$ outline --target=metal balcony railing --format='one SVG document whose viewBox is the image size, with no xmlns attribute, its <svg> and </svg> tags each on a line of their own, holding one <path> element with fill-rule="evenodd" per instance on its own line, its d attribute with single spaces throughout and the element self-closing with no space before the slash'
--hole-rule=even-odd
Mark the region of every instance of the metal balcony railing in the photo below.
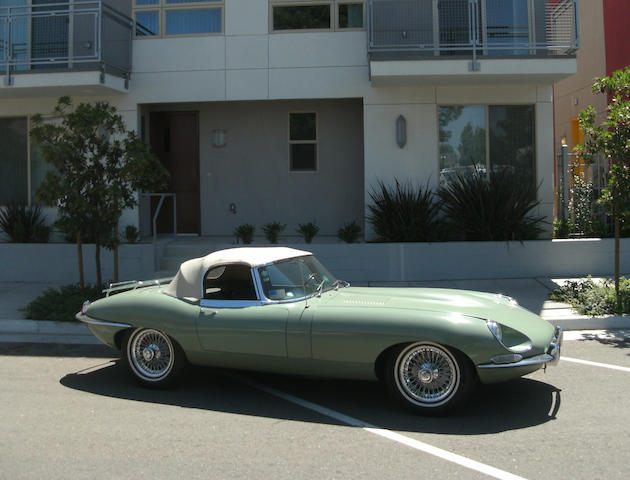
<svg viewBox="0 0 630 480">
<path fill-rule="evenodd" d="M 6 74 L 5 83 L 10 83 L 11 74 L 45 70 L 96 70 L 126 78 L 131 70 L 131 55 L 133 28 L 133 20 L 107 5 L 103 0 L 50 3 L 20 6 L 0 7 L 0 74 Z"/>
<path fill-rule="evenodd" d="M 384 58 L 400 56 L 426 58 L 461 56 L 533 56 L 572 55 L 579 46 L 577 0 L 367 0 L 368 27 L 368 50 L 371 56 Z"/>
</svg>

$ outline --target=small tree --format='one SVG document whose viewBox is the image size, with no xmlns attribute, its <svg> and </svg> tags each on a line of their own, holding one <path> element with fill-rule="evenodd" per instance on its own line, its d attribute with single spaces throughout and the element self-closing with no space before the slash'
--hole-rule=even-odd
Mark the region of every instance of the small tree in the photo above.
<svg viewBox="0 0 630 480">
<path fill-rule="evenodd" d="M 618 310 L 621 310 L 621 299 L 619 293 L 620 268 L 619 264 L 620 250 L 620 233 L 622 220 L 630 208 L 630 66 L 622 70 L 616 71 L 610 77 L 596 78 L 591 90 L 597 94 L 606 94 L 608 98 L 606 118 L 600 125 L 596 125 L 597 112 L 593 106 L 588 107 L 580 113 L 579 121 L 585 135 L 586 140 L 584 144 L 576 147 L 576 152 L 588 155 L 601 154 L 612 161 L 608 184 L 599 201 L 605 205 L 614 222 L 615 240 L 615 288 Z"/>
<path fill-rule="evenodd" d="M 32 138 L 40 143 L 43 159 L 54 167 L 47 174 L 37 192 L 38 199 L 58 208 L 58 215 L 55 223 L 60 229 L 76 238 L 78 255 L 79 283 L 84 289 L 82 242 L 87 234 L 95 239 L 96 249 L 95 259 L 98 285 L 102 284 L 100 257 L 100 247 L 109 244 L 115 249 L 114 259 L 115 281 L 117 277 L 118 222 L 123 210 L 137 205 L 136 191 L 140 189 L 161 189 L 166 183 L 168 174 L 163 166 L 134 132 L 127 131 L 122 118 L 108 102 L 82 103 L 73 108 L 70 97 L 61 97 L 53 111 L 53 121 L 47 123 L 40 114 L 33 117 Z"/>
</svg>

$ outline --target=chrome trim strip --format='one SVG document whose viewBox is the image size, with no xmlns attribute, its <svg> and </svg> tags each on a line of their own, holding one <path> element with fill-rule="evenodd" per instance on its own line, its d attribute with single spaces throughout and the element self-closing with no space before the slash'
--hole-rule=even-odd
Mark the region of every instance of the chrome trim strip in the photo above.
<svg viewBox="0 0 630 480">
<path fill-rule="evenodd" d="M 79 312 L 74 316 L 77 320 L 87 324 L 100 326 L 104 326 L 122 328 L 128 328 L 132 327 L 132 325 L 120 323 L 103 321 L 101 320 L 94 319 L 86 315 Z"/>
<path fill-rule="evenodd" d="M 199 302 L 199 306 L 202 308 L 212 308 L 216 309 L 229 308 L 235 309 L 236 308 L 243 308 L 257 306 L 261 306 L 262 302 L 259 300 L 229 300 L 207 299 L 201 299 Z"/>
</svg>

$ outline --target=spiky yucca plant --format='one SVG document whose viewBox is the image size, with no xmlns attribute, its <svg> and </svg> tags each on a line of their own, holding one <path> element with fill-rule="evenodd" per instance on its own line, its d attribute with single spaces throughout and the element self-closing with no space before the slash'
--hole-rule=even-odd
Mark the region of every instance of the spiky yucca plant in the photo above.
<svg viewBox="0 0 630 480">
<path fill-rule="evenodd" d="M 413 242 L 432 241 L 439 238 L 440 225 L 439 216 L 440 205 L 428 185 L 416 187 L 409 182 L 402 184 L 396 178 L 394 186 L 387 186 L 380 180 L 369 194 L 374 204 L 368 206 L 369 212 L 367 219 L 373 226 L 377 242 Z"/>
<path fill-rule="evenodd" d="M 271 222 L 263 225 L 263 232 L 269 243 L 274 244 L 278 244 L 279 237 L 286 227 L 286 224 L 282 224 L 278 222 Z"/>
<path fill-rule="evenodd" d="M 345 224 L 338 231 L 338 238 L 343 241 L 347 243 L 356 243 L 359 239 L 361 235 L 361 226 L 355 220 Z"/>
<path fill-rule="evenodd" d="M 251 224 L 241 224 L 235 228 L 233 235 L 236 237 L 237 245 L 241 240 L 243 244 L 252 244 L 255 228 L 255 226 Z"/>
<path fill-rule="evenodd" d="M 535 239 L 542 230 L 541 225 L 546 217 L 533 215 L 532 211 L 541 203 L 537 199 L 538 186 L 526 180 L 527 177 L 509 169 L 504 169 L 487 173 L 477 170 L 464 174 L 457 174 L 455 179 L 439 189 L 438 195 L 442 201 L 442 209 L 448 222 L 458 233 L 459 240 L 484 241 L 502 241 Z"/>
<path fill-rule="evenodd" d="M 315 222 L 306 222 L 308 223 L 298 224 L 298 229 L 297 227 L 296 232 L 300 234 L 304 238 L 305 243 L 310 244 L 319 231 L 319 228 Z"/>
<path fill-rule="evenodd" d="M 0 209 L 0 228 L 9 238 L 11 242 L 22 243 L 43 243 L 47 242 L 52 229 L 45 224 L 45 219 L 41 209 L 38 205 L 27 206 L 23 203 L 14 203 Z"/>
</svg>

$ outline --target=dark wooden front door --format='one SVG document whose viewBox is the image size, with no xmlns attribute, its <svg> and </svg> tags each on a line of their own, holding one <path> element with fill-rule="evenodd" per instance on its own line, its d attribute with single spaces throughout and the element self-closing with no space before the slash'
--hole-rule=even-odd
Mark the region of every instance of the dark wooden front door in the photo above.
<svg viewBox="0 0 630 480">
<path fill-rule="evenodd" d="M 177 211 L 177 233 L 200 234 L 199 136 L 198 117 L 198 112 L 153 112 L 150 116 L 150 139 L 152 151 L 167 168 L 171 176 L 166 192 L 176 193 Z M 158 233 L 173 232 L 173 217 L 172 200 L 166 198 L 158 219 Z M 157 200 L 152 201 L 152 212 L 154 211 Z"/>
</svg>

